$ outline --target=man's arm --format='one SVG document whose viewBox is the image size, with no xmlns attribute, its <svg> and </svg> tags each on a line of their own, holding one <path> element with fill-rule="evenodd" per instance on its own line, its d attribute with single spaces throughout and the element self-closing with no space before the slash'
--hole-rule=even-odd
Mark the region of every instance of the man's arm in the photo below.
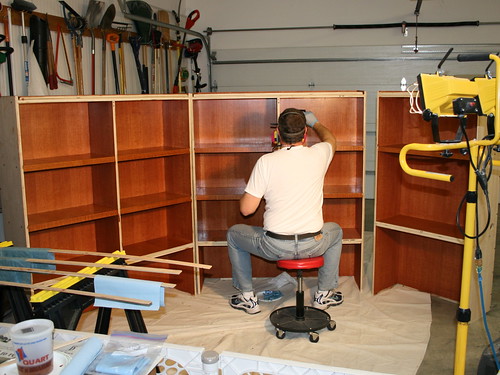
<svg viewBox="0 0 500 375">
<path fill-rule="evenodd" d="M 335 152 L 336 150 L 336 138 L 332 132 L 327 128 L 319 122 L 316 122 L 313 128 L 318 136 L 322 142 L 326 142 L 331 144 L 332 148 L 332 151 Z"/>
<path fill-rule="evenodd" d="M 241 198 L 240 199 L 240 211 L 242 215 L 247 216 L 252 214 L 256 211 L 259 206 L 261 199 L 254 196 L 245 192 Z"/>
<path fill-rule="evenodd" d="M 316 133 L 322 142 L 326 142 L 331 144 L 333 153 L 336 151 L 336 138 L 331 131 L 322 124 L 321 124 L 313 113 L 309 111 L 303 111 L 306 119 L 306 125 L 314 129 Z"/>
</svg>

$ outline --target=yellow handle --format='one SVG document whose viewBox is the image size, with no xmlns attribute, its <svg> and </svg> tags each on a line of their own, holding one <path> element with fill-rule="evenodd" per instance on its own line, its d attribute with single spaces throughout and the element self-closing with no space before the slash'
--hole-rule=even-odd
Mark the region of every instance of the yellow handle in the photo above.
<svg viewBox="0 0 500 375">
<path fill-rule="evenodd" d="M 465 146 L 457 147 L 449 147 L 453 145 L 447 144 L 423 144 L 413 143 L 404 146 L 400 152 L 399 159 L 400 164 L 403 170 L 408 174 L 416 177 L 420 177 L 430 179 L 447 182 L 452 182 L 454 178 L 453 175 L 434 172 L 415 169 L 411 168 L 408 164 L 406 159 L 406 155 L 409 151 L 413 150 L 420 151 L 440 151 L 452 148 L 462 148 Z"/>
</svg>

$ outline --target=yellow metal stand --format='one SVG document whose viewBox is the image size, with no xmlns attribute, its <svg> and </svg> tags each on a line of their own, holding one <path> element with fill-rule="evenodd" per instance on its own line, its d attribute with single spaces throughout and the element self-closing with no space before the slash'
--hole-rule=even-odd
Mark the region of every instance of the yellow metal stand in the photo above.
<svg viewBox="0 0 500 375">
<path fill-rule="evenodd" d="M 474 239 L 472 237 L 475 232 L 476 210 L 477 201 L 466 203 L 465 233 L 469 235 L 464 237 L 464 246 L 462 268 L 461 291 L 460 296 L 459 309 L 457 313 L 457 328 L 455 352 L 454 371 L 455 374 L 465 374 L 466 353 L 468 332 L 468 326 L 470 318 L 470 295 L 471 275 L 472 265 L 474 257 Z M 477 180 L 475 172 L 472 165 L 469 166 L 469 176 L 468 191 L 472 193 L 476 193 L 476 186 Z M 470 148 L 471 157 L 474 162 L 477 162 L 477 146 Z M 459 320 L 458 315 L 464 315 L 464 321 Z"/>
<path fill-rule="evenodd" d="M 457 314 L 457 324 L 454 369 L 454 375 L 461 375 L 465 373 L 465 367 L 468 329 L 470 317 L 470 296 L 471 274 L 474 256 L 474 239 L 468 237 L 473 237 L 475 232 L 476 214 L 476 199 L 469 199 L 466 206 L 464 249 L 463 257 L 461 287 L 459 306 Z M 418 143 L 409 144 L 403 147 L 400 153 L 399 161 L 402 168 L 408 174 L 413 176 L 441 181 L 450 182 L 454 179 L 452 175 L 413 169 L 409 167 L 406 160 L 406 156 L 409 151 L 441 151 L 453 149 L 461 149 L 469 147 L 470 151 L 471 160 L 477 163 L 478 157 L 478 148 L 484 146 L 490 146 L 499 144 L 500 136 L 500 119 L 495 115 L 495 119 L 494 123 L 495 133 L 494 138 L 490 140 L 471 140 L 468 144 L 465 141 L 457 143 L 417 144 Z M 468 192 L 475 196 L 476 191 L 477 177 L 474 168 L 470 165 L 469 171 Z M 500 98 L 497 82 L 494 88 L 496 94 L 495 103 L 495 109 L 499 108 Z M 499 72 L 500 62 L 500 58 L 492 54 L 488 57 L 496 62 L 496 71 Z"/>
</svg>

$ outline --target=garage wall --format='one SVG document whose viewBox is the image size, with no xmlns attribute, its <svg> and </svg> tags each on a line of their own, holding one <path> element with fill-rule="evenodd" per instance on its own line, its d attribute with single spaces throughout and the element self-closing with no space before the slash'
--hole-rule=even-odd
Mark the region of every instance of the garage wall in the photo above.
<svg viewBox="0 0 500 375">
<path fill-rule="evenodd" d="M 473 3 L 466 0 L 422 0 L 417 21 L 415 14 L 417 0 L 273 0 L 180 0 L 149 0 L 154 9 L 177 10 L 180 4 L 182 17 L 181 26 L 185 25 L 185 15 L 195 9 L 199 10 L 201 16 L 192 29 L 205 37 L 215 61 L 210 66 L 206 46 L 199 54 L 198 61 L 202 71 L 202 82 L 210 85 L 213 91 L 225 92 L 307 90 L 363 90 L 367 92 L 367 172 L 366 189 L 368 198 L 372 198 L 374 186 L 376 110 L 376 93 L 380 90 L 400 90 L 403 77 L 409 85 L 414 82 L 418 73 L 436 73 L 438 64 L 450 47 L 455 49 L 442 67 L 447 75 L 484 75 L 486 63 L 457 63 L 456 54 L 467 52 L 500 52 L 500 0 L 479 0 Z M 139 93 L 140 89 L 131 48 L 125 45 L 128 93 Z M 32 0 L 39 12 L 62 16 L 62 8 L 57 0 Z M 446 23 L 473 21 L 480 26 L 443 27 L 423 27 L 423 23 Z M 90 38 L 84 38 L 83 71 L 90 71 Z M 114 3 L 117 9 L 116 21 L 127 22 L 134 31 L 133 23 L 124 17 L 116 0 L 103 0 L 105 8 Z M 88 0 L 66 0 L 71 7 L 82 15 L 86 12 Z M 341 29 L 346 25 L 378 25 L 399 24 L 395 27 L 361 29 Z M 74 87 L 60 85 L 58 90 L 50 91 L 48 95 L 67 95 L 76 93 Z M 13 58 L 14 71 L 21 75 L 22 62 L 20 53 L 14 53 Z M 107 70 L 108 84 L 107 92 L 113 92 L 112 67 L 109 62 Z M 0 91 L 5 92 L 5 64 L 0 65 Z M 21 27 L 13 27 L 13 44 L 20 40 Z M 403 22 L 414 23 L 418 21 L 419 27 L 409 26 L 406 35 L 400 26 Z M 26 89 L 18 82 L 17 95 L 27 95 Z M 88 94 L 91 86 L 88 74 L 85 78 L 85 89 Z M 96 64 L 96 74 L 100 76 L 100 65 Z M 320 119 L 326 123 L 336 119 Z M 66 35 L 67 46 L 72 44 Z M 107 61 L 111 62 L 110 48 Z M 96 82 L 98 93 L 100 82 Z M 98 54 L 95 61 L 101 61 Z"/>
<path fill-rule="evenodd" d="M 423 0 L 417 21 L 415 14 L 417 1 L 409 0 L 319 0 L 306 2 L 301 0 L 273 1 L 259 0 L 254 1 L 232 0 L 207 1 L 203 0 L 186 1 L 186 12 L 198 8 L 201 16 L 195 28 L 207 35 L 211 52 L 216 58 L 212 66 L 212 83 L 214 91 L 349 90 L 367 90 L 367 167 L 366 190 L 368 198 L 373 198 L 374 190 L 376 107 L 376 93 L 380 90 L 400 90 L 403 77 L 409 85 L 414 82 L 419 73 L 433 73 L 449 48 L 455 48 L 442 68 L 448 75 L 483 75 L 487 64 L 483 63 L 457 63 L 456 58 L 457 53 L 500 51 L 500 2 L 492 0 L 480 0 L 473 8 L 468 0 Z M 479 26 L 453 27 L 408 27 L 405 35 L 401 27 L 362 29 L 334 29 L 332 25 L 376 25 L 398 23 L 444 23 L 468 21 L 479 21 Z M 206 54 L 200 54 L 199 62 L 204 60 Z M 320 119 L 326 123 L 336 119 Z"/>
</svg>

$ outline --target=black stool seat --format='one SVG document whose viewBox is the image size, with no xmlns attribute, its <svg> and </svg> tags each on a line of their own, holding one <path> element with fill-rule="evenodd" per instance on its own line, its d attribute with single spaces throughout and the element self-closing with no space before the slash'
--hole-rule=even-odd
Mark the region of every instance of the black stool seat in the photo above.
<svg viewBox="0 0 500 375">
<path fill-rule="evenodd" d="M 309 340 L 312 342 L 319 342 L 319 336 L 317 331 L 326 327 L 330 330 L 336 329 L 336 324 L 327 312 L 310 306 L 304 306 L 304 297 L 302 271 L 305 270 L 315 269 L 321 267 L 324 263 L 323 257 L 313 257 L 315 258 L 284 260 L 279 260 L 277 263 L 278 267 L 289 270 L 296 270 L 297 274 L 298 288 L 296 292 L 296 306 L 291 306 L 283 307 L 273 311 L 270 316 L 270 321 L 276 329 L 276 337 L 280 339 L 284 338 L 287 331 L 292 332 L 300 332 L 309 333 Z"/>
</svg>

